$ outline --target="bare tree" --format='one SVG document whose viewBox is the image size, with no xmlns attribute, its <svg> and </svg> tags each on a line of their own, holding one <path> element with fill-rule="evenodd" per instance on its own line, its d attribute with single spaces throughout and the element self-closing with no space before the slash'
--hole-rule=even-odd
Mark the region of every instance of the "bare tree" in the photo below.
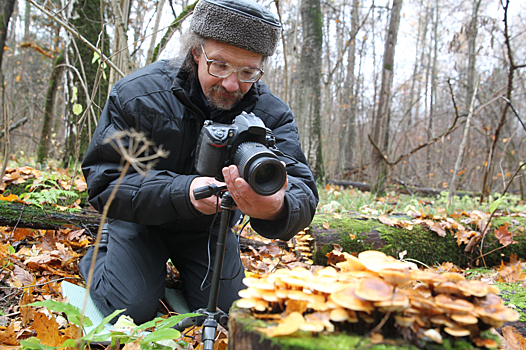
<svg viewBox="0 0 526 350">
<path fill-rule="evenodd" d="M 383 160 L 385 152 L 387 154 L 387 144 L 389 128 L 389 119 L 393 74 L 394 58 L 402 5 L 403 0 L 394 0 L 391 12 L 389 27 L 385 44 L 384 51 L 382 73 L 382 82 L 379 99 L 378 111 L 375 116 L 376 117 L 373 123 L 373 129 L 372 140 L 379 148 L 374 147 L 370 175 L 373 193 L 378 193 L 383 190 L 388 172 L 387 166 Z M 377 150 L 381 150 L 384 154 L 382 154 Z"/>
<path fill-rule="evenodd" d="M 324 176 L 324 172 L 321 147 L 320 104 L 321 61 L 323 37 L 320 0 L 302 0 L 301 8 L 302 28 L 303 37 L 300 62 L 297 95 L 297 102 L 295 108 L 295 114 L 298 120 L 299 134 L 303 149 L 308 160 L 311 166 L 314 170 L 315 177 L 319 179 Z"/>
</svg>

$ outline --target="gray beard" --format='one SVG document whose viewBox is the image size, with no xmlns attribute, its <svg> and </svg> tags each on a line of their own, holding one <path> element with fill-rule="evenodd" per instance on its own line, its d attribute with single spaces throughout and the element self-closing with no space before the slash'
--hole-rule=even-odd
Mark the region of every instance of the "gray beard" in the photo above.
<svg viewBox="0 0 526 350">
<path fill-rule="evenodd" d="M 229 93 L 224 87 L 220 86 L 215 86 L 215 85 L 211 87 L 209 92 L 206 98 L 210 106 L 215 109 L 224 110 L 230 110 L 236 106 L 243 97 L 243 94 L 239 91 L 234 92 L 235 98 L 234 102 L 230 99 L 224 99 L 219 95 L 216 99 L 212 99 L 212 93 L 217 92 L 218 94 L 225 93 Z"/>
</svg>

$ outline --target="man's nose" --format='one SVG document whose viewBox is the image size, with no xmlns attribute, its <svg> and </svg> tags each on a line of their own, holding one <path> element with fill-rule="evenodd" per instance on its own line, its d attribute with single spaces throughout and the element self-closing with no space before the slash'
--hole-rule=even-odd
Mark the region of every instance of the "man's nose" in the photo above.
<svg viewBox="0 0 526 350">
<path fill-rule="evenodd" d="M 231 75 L 226 78 L 223 79 L 222 84 L 225 89 L 230 92 L 234 92 L 238 90 L 239 88 L 239 82 L 237 78 L 237 75 L 234 71 Z"/>
</svg>

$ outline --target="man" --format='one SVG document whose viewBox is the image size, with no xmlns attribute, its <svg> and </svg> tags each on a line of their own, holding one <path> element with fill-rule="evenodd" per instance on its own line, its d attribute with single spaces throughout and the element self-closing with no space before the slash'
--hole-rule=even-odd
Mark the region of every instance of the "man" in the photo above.
<svg viewBox="0 0 526 350">
<path fill-rule="evenodd" d="M 191 309 L 206 307 L 208 298 L 219 220 L 214 220 L 218 198 L 214 196 L 199 200 L 194 199 L 193 190 L 209 184 L 223 184 L 212 178 L 197 175 L 194 162 L 198 138 L 205 119 L 229 125 L 242 111 L 254 113 L 272 130 L 280 151 L 298 161 L 279 157 L 286 164 L 287 181 L 277 193 L 269 196 L 259 196 L 239 174 L 235 164 L 222 169 L 226 185 L 239 209 L 232 213 L 230 228 L 238 221 L 243 213 L 251 217 L 251 227 L 264 237 L 288 240 L 311 223 L 318 201 L 318 195 L 312 173 L 301 150 L 295 122 L 290 108 L 271 93 L 267 85 L 259 80 L 263 73 L 263 62 L 275 51 L 281 31 L 280 23 L 271 12 L 251 0 L 201 0 L 196 6 L 183 49 L 183 59 L 178 61 L 159 61 L 135 72 L 114 85 L 83 163 L 83 171 L 88 184 L 90 203 L 101 212 L 117 182 L 122 164 L 120 156 L 105 140 L 117 131 L 133 129 L 143 132 L 147 138 L 170 152 L 167 158 L 162 159 L 144 176 L 132 170 L 125 175 L 108 212 L 109 221 L 104 234 L 95 266 L 91 297 L 105 316 L 117 309 L 123 309 L 139 324 L 153 318 L 163 297 L 167 259 L 171 260 L 180 273 L 184 297 Z M 245 288 L 242 282 L 244 273 L 234 234 L 230 230 L 227 240 L 218 305 L 223 311 L 228 311 L 239 290 Z M 87 278 L 93 253 L 92 248 L 79 264 L 80 273 Z"/>
</svg>

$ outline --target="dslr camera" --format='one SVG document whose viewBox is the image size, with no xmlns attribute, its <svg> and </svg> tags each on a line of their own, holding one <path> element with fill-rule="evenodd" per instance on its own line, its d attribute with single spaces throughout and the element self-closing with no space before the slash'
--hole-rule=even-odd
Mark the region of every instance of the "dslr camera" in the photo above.
<svg viewBox="0 0 526 350">
<path fill-rule="evenodd" d="M 266 128 L 262 120 L 252 113 L 243 112 L 236 116 L 232 124 L 226 124 L 216 123 L 210 120 L 205 121 L 204 126 L 201 131 L 197 147 L 195 165 L 197 172 L 203 176 L 215 177 L 219 181 L 223 181 L 222 168 L 234 164 L 238 167 L 239 173 L 257 194 L 268 196 L 276 193 L 284 184 L 286 180 L 286 171 L 284 166 L 279 160 L 276 154 L 283 155 L 275 147 L 275 138 L 270 129 Z"/>
</svg>

